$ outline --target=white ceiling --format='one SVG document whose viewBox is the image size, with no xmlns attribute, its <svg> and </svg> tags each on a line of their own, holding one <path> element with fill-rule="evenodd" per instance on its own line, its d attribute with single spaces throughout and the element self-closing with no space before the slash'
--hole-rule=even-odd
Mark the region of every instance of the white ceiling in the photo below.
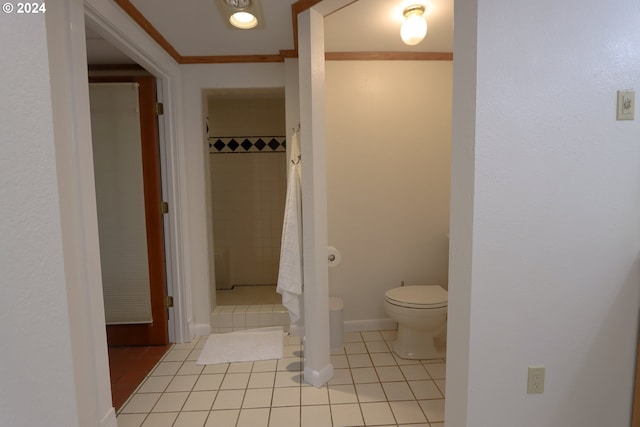
<svg viewBox="0 0 640 427">
<path fill-rule="evenodd" d="M 351 4 L 325 17 L 325 51 L 330 52 L 453 52 L 453 0 L 357 0 Z M 215 2 L 221 0 L 192 0 L 188 2 L 165 0 L 131 0 L 131 2 L 173 47 L 183 56 L 254 55 L 277 55 L 282 50 L 294 50 L 294 37 L 292 23 L 291 6 L 296 0 L 260 0 L 264 16 L 264 28 L 252 30 L 231 29 L 223 19 Z M 415 46 L 406 46 L 400 39 L 399 32 L 404 7 L 415 3 L 427 4 L 426 16 L 429 28 L 425 40 Z M 87 28 L 87 45 L 89 64 L 132 63 L 130 59 L 113 48 L 95 32 Z"/>
</svg>

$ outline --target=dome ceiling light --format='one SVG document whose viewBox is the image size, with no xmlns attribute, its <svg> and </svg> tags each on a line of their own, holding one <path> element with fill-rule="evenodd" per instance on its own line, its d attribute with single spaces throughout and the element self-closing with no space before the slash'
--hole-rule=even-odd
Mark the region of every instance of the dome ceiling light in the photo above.
<svg viewBox="0 0 640 427">
<path fill-rule="evenodd" d="M 405 8 L 403 12 L 405 19 L 401 27 L 401 37 L 404 43 L 408 45 L 415 45 L 421 42 L 427 34 L 427 24 L 424 15 L 426 8 L 424 5 L 416 4 Z"/>
</svg>

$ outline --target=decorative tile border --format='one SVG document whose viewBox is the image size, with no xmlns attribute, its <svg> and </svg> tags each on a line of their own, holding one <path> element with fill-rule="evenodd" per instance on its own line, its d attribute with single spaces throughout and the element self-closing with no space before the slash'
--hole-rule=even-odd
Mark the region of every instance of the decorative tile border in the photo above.
<svg viewBox="0 0 640 427">
<path fill-rule="evenodd" d="M 210 154 L 227 153 L 267 152 L 286 152 L 286 136 L 258 136 L 256 137 L 208 137 L 209 147 Z"/>
</svg>

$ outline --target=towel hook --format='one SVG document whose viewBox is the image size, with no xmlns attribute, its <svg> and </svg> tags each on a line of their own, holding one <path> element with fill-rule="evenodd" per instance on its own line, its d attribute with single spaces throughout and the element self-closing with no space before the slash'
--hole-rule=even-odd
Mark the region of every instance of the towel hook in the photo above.
<svg viewBox="0 0 640 427">
<path fill-rule="evenodd" d="M 300 163 L 301 159 L 301 154 L 298 154 L 297 159 L 291 159 L 291 163 L 294 165 L 296 165 Z M 294 135 L 300 132 L 301 125 L 299 121 L 297 128 L 292 128 Z"/>
</svg>

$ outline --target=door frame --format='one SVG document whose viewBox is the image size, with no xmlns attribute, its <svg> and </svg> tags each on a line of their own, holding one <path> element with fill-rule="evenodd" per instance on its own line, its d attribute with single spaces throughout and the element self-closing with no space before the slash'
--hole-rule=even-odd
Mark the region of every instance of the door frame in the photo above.
<svg viewBox="0 0 640 427">
<path fill-rule="evenodd" d="M 165 265 L 163 216 L 161 212 L 162 195 L 158 127 L 156 111 L 156 78 L 148 75 L 118 75 L 116 76 L 89 76 L 89 83 L 137 83 L 139 88 L 138 100 L 140 121 L 142 165 L 146 235 L 146 240 L 149 277 L 152 323 L 107 325 L 107 344 L 112 345 L 168 345 L 168 316 L 165 302 L 167 294 Z"/>
<path fill-rule="evenodd" d="M 640 427 L 640 337 L 639 337 L 637 345 L 636 357 L 635 376 L 633 395 L 632 410 L 632 418 L 631 427 Z"/>
<path fill-rule="evenodd" d="M 169 213 L 165 215 L 164 228 L 164 242 L 167 294 L 173 296 L 174 306 L 168 309 L 168 340 L 173 343 L 190 342 L 195 335 L 191 323 L 191 305 L 188 301 L 189 290 L 187 286 L 188 265 L 185 261 L 188 244 L 188 234 L 185 220 L 186 192 L 181 183 L 186 183 L 183 148 L 178 144 L 181 125 L 181 118 L 178 111 L 180 88 L 181 83 L 179 66 L 169 59 L 157 55 L 153 46 L 146 46 L 142 40 L 132 40 L 123 30 L 116 26 L 118 19 L 112 16 L 107 17 L 85 0 L 84 5 L 85 22 L 103 38 L 127 55 L 156 78 L 156 92 L 157 102 L 164 104 L 164 114 L 158 117 L 158 132 L 159 142 L 162 197 L 169 205 Z"/>
</svg>

